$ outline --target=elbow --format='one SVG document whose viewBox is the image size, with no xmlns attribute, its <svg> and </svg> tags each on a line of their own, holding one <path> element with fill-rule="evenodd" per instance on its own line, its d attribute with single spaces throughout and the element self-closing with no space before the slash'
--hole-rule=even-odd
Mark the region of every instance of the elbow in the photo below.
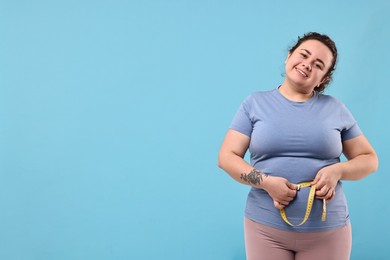
<svg viewBox="0 0 390 260">
<path fill-rule="evenodd" d="M 369 174 L 373 173 L 377 171 L 379 166 L 379 161 L 377 156 L 376 153 L 372 153 L 374 154 L 371 154 L 370 158 L 367 162 L 367 167 Z"/>
<path fill-rule="evenodd" d="M 220 160 L 218 158 L 217 165 L 219 168 L 223 168 L 222 167 Z"/>
<path fill-rule="evenodd" d="M 373 159 L 372 162 L 373 160 L 372 165 L 372 173 L 377 171 L 379 167 L 379 160 L 376 154 L 375 154 Z"/>
<path fill-rule="evenodd" d="M 226 158 L 226 156 L 227 158 L 226 153 L 224 153 L 220 152 L 218 156 L 217 165 L 217 166 L 223 170 L 225 169 L 227 160 Z"/>
<path fill-rule="evenodd" d="M 223 162 L 223 158 L 222 160 L 221 155 L 218 156 L 217 166 L 222 169 L 223 169 L 223 164 L 224 166 Z"/>
</svg>

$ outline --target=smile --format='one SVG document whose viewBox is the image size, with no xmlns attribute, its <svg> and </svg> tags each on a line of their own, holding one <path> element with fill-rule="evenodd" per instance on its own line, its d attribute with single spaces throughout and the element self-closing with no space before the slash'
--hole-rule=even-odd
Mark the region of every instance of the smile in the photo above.
<svg viewBox="0 0 390 260">
<path fill-rule="evenodd" d="M 297 68 L 295 68 L 297 72 L 298 71 L 302 76 L 307 77 L 309 76 L 304 72 L 301 70 Z"/>
</svg>

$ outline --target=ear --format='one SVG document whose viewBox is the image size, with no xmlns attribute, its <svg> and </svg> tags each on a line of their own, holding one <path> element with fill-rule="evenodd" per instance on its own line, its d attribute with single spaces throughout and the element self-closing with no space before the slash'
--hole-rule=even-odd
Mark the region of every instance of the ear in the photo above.
<svg viewBox="0 0 390 260">
<path fill-rule="evenodd" d="M 329 76 L 325 76 L 320 82 L 318 85 L 322 84 L 326 82 L 330 79 Z"/>
</svg>

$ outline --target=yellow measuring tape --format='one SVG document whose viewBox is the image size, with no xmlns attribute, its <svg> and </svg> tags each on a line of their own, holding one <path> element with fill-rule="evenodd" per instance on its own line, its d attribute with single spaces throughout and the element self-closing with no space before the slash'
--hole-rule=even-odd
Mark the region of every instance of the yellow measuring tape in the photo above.
<svg viewBox="0 0 390 260">
<path fill-rule="evenodd" d="M 298 184 L 298 188 L 297 191 L 301 190 L 300 189 L 300 188 L 311 187 L 309 195 L 305 214 L 304 218 L 300 224 L 295 225 L 293 224 L 288 220 L 284 209 L 280 209 L 280 213 L 282 218 L 285 222 L 291 226 L 300 226 L 304 224 L 307 220 L 310 214 L 314 200 L 316 189 L 316 185 L 311 185 L 310 182 L 305 182 Z M 323 199 L 323 210 L 321 220 L 324 221 L 326 220 L 326 201 L 327 200 Z"/>
</svg>

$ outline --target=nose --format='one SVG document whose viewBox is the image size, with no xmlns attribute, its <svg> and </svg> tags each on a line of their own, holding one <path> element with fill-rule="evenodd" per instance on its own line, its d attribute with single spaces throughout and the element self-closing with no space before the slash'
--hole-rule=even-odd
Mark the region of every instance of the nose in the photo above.
<svg viewBox="0 0 390 260">
<path fill-rule="evenodd" d="M 312 67 L 310 63 L 307 64 L 303 63 L 303 67 L 310 71 L 312 70 Z"/>
</svg>

